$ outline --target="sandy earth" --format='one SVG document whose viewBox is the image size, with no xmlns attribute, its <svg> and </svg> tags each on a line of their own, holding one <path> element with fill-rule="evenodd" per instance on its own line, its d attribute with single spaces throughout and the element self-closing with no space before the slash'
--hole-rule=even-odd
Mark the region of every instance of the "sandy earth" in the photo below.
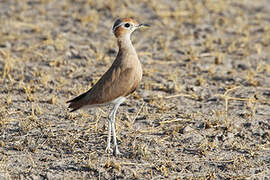
<svg viewBox="0 0 270 180">
<path fill-rule="evenodd" d="M 249 0 L 229 1 L 206 0 L 202 1 L 190 0 L 169 1 L 165 0 L 100 1 L 72 0 L 61 1 L 55 0 L 32 1 L 28 0 L 1 0 L 0 5 L 0 167 L 0 179 L 269 179 L 270 175 L 270 0 Z M 115 157 L 105 152 L 107 133 L 106 119 L 110 109 L 107 107 L 69 113 L 65 102 L 90 88 L 109 67 L 117 54 L 117 44 L 111 30 L 113 23 L 119 17 L 133 17 L 142 22 L 151 24 L 151 28 L 136 32 L 131 37 L 143 65 L 144 75 L 139 89 L 124 103 L 120 106 L 117 116 L 117 135 L 121 156 Z"/>
</svg>

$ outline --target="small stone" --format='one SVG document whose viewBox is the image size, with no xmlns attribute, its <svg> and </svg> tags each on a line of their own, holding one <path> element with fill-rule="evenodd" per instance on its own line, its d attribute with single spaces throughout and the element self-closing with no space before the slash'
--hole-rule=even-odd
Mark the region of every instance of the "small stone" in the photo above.
<svg viewBox="0 0 270 180">
<path fill-rule="evenodd" d="M 187 126 L 183 129 L 183 133 L 188 133 L 194 131 L 194 129 L 189 126 Z"/>
</svg>

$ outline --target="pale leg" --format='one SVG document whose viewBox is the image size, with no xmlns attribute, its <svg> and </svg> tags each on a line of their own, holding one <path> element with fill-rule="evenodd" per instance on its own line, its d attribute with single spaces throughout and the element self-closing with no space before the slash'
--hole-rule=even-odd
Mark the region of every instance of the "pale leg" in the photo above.
<svg viewBox="0 0 270 180">
<path fill-rule="evenodd" d="M 120 104 L 115 104 L 115 105 L 112 112 L 113 115 L 111 121 L 112 130 L 113 140 L 114 145 L 113 149 L 113 153 L 115 156 L 121 153 L 119 152 L 118 148 L 116 136 L 115 123 L 115 119 L 116 113 L 118 109 Z"/>
<path fill-rule="evenodd" d="M 113 101 L 114 106 L 109 116 L 108 121 L 108 130 L 107 145 L 106 150 L 107 152 L 110 151 L 111 132 L 112 132 L 114 145 L 113 149 L 113 153 L 115 156 L 121 153 L 119 152 L 118 148 L 116 136 L 115 123 L 115 119 L 116 113 L 120 105 L 120 104 L 124 102 L 126 98 L 124 97 L 119 97 Z"/>
<path fill-rule="evenodd" d="M 110 114 L 108 121 L 108 132 L 107 143 L 106 150 L 105 150 L 108 154 L 111 150 L 110 146 L 111 136 L 111 116 Z"/>
</svg>

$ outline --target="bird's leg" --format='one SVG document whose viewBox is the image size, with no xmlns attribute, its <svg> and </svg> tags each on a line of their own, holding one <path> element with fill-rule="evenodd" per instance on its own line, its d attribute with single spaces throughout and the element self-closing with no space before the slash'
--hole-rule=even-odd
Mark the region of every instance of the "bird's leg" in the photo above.
<svg viewBox="0 0 270 180">
<path fill-rule="evenodd" d="M 116 113 L 119 107 L 120 103 L 119 104 L 115 104 L 115 105 L 112 111 L 112 116 L 111 123 L 112 129 L 113 139 L 114 145 L 113 152 L 114 156 L 118 155 L 120 154 L 117 143 L 115 126 L 115 119 Z"/>
<path fill-rule="evenodd" d="M 112 123 L 112 118 L 113 114 L 111 113 L 114 111 L 112 111 L 109 116 L 108 121 L 107 119 L 108 125 L 108 132 L 107 143 L 106 150 L 105 150 L 108 154 L 111 150 L 110 146 L 111 136 L 111 123 L 112 125 L 111 121 Z"/>
<path fill-rule="evenodd" d="M 114 110 L 112 110 L 109 116 L 107 121 L 108 123 L 108 132 L 107 143 L 106 150 L 105 151 L 109 153 L 111 150 L 110 146 L 111 138 L 112 124 L 115 114 L 114 116 Z"/>
</svg>

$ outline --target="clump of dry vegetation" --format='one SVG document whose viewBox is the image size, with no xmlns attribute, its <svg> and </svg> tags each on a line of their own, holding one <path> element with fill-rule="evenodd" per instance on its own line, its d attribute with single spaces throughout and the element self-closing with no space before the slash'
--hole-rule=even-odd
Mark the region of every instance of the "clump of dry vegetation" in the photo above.
<svg viewBox="0 0 270 180">
<path fill-rule="evenodd" d="M 256 0 L 225 1 L 207 0 L 202 1 L 188 0 L 174 1 L 158 0 L 109 1 L 75 0 L 60 1 L 54 0 L 27 0 L 23 1 L 0 1 L 0 8 L 0 147 L 0 179 L 21 179 L 31 177 L 41 179 L 174 179 L 262 179 L 270 176 L 270 21 L 269 17 L 270 5 L 266 0 Z M 117 17 L 134 17 L 142 22 L 150 23 L 152 27 L 140 34 L 134 33 L 133 41 L 144 67 L 144 76 L 140 88 L 119 109 L 117 124 L 119 147 L 123 155 L 115 158 L 104 152 L 106 141 L 106 118 L 109 112 L 107 108 L 69 113 L 65 102 L 92 86 L 110 65 L 117 52 L 117 46 L 111 31 L 112 24 Z"/>
</svg>

